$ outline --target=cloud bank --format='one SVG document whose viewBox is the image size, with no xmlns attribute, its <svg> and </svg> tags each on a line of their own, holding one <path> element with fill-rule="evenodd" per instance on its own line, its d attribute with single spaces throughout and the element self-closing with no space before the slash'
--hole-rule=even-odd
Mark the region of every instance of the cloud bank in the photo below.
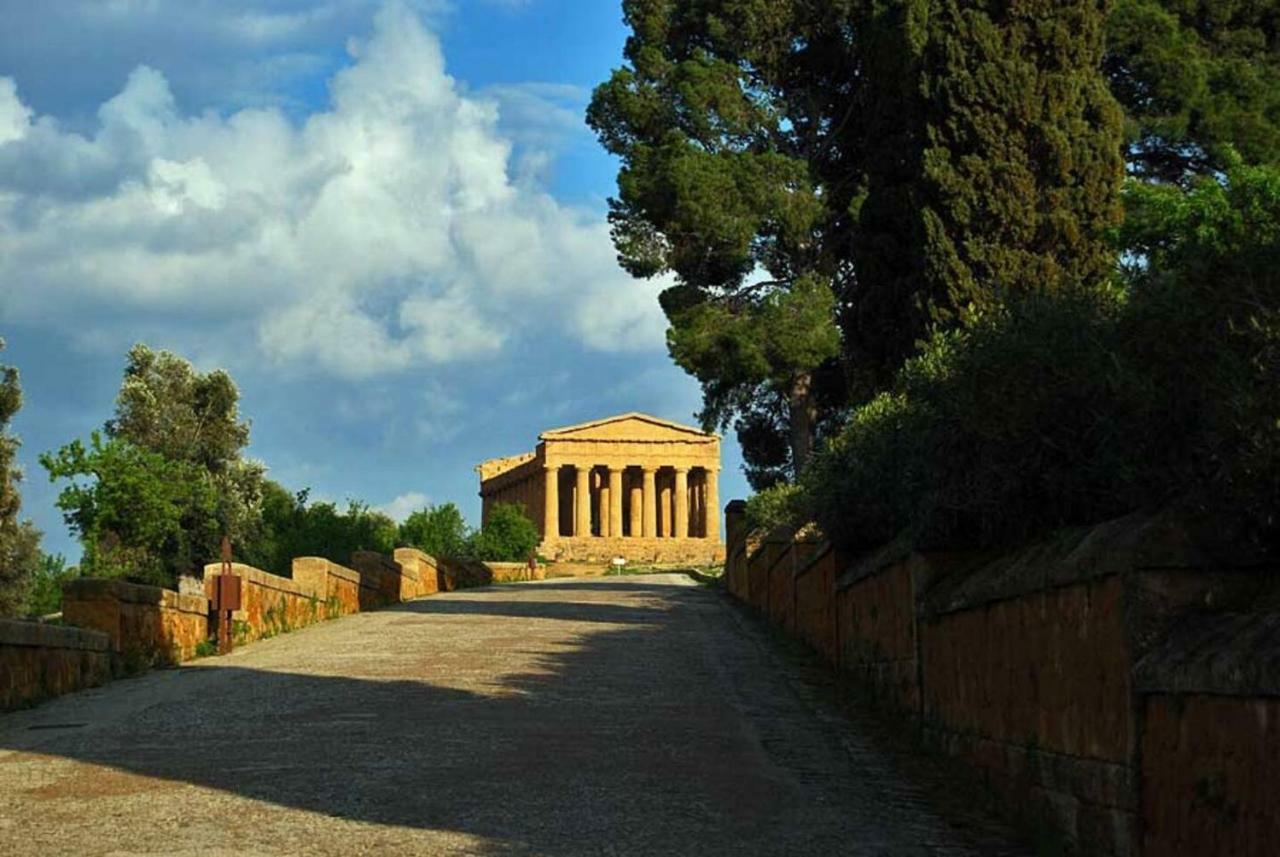
<svg viewBox="0 0 1280 857">
<path fill-rule="evenodd" d="M 482 360 L 548 331 L 602 352 L 661 349 L 663 322 L 655 297 L 660 283 L 637 283 L 618 268 L 602 215 L 565 206 L 540 187 L 536 172 L 511 168 L 512 140 L 500 131 L 497 101 L 465 95 L 447 73 L 439 42 L 407 5 L 393 2 L 378 13 L 370 39 L 350 45 L 351 62 L 329 80 L 329 104 L 298 122 L 274 107 L 184 115 L 161 71 L 137 66 L 119 93 L 99 107 L 95 129 L 80 134 L 23 104 L 19 81 L 0 77 L 0 315 L 25 323 L 80 321 L 84 343 L 120 350 L 142 317 L 235 344 L 215 358 L 231 364 L 257 359 L 344 378 L 364 378 L 429 366 Z"/>
</svg>

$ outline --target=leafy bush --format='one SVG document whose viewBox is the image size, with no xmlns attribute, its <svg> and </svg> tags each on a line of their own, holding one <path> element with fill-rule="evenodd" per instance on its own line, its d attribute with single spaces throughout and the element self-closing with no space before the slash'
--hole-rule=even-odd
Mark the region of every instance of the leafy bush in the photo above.
<svg viewBox="0 0 1280 857">
<path fill-rule="evenodd" d="M 69 480 L 56 502 L 68 525 L 85 546 L 81 567 L 86 574 L 102 577 L 118 577 L 161 586 L 173 586 L 178 575 L 186 573 L 203 560 L 198 546 L 215 542 L 220 536 L 216 514 L 218 499 L 209 473 L 195 463 L 173 460 L 120 439 L 103 440 L 99 432 L 93 432 L 88 448 L 77 439 L 54 454 L 44 454 L 39 459 L 53 479 Z"/>
<path fill-rule="evenodd" d="M 483 528 L 471 536 L 465 551 L 466 557 L 484 561 L 524 561 L 537 546 L 540 540 L 536 525 L 525 515 L 523 507 L 518 504 L 498 503 L 491 509 Z"/>
<path fill-rule="evenodd" d="M 256 538 L 237 552 L 244 561 L 275 574 L 289 575 L 293 557 L 318 556 L 339 563 L 348 563 L 353 552 L 362 549 L 390 555 L 396 545 L 398 532 L 395 521 L 359 501 L 349 501 L 345 512 L 330 502 L 309 503 L 309 492 L 305 490 L 293 495 L 281 486 L 268 480 L 264 483 L 260 529 Z"/>
<path fill-rule="evenodd" d="M 980 546 L 1015 541 L 1041 529 L 1093 520 L 1124 508 L 1131 493 L 1123 485 L 1126 421 L 1114 377 L 1111 347 L 1117 301 L 1104 295 L 1074 295 L 1051 297 L 1032 294 L 975 319 L 964 329 L 935 334 L 898 375 L 896 388 L 856 410 L 846 428 L 806 476 L 807 500 L 825 533 L 847 547 L 865 548 L 888 541 L 905 529 L 919 545 Z"/>
<path fill-rule="evenodd" d="M 40 562 L 32 578 L 26 611 L 28 616 L 39 617 L 60 612 L 62 605 L 62 584 L 79 577 L 80 573 L 77 567 L 68 568 L 64 557 L 60 555 L 50 555 L 41 553 Z"/>
<path fill-rule="evenodd" d="M 460 556 L 464 551 L 469 535 L 468 528 L 458 508 L 452 502 L 439 506 L 428 506 L 409 515 L 399 528 L 397 544 L 416 548 L 432 556 L 441 557 Z"/>
<path fill-rule="evenodd" d="M 801 493 L 797 485 L 785 483 L 778 483 L 753 495 L 748 499 L 746 509 L 746 525 L 749 533 L 766 533 L 780 527 L 795 528 L 805 524 L 804 509 L 796 503 Z"/>
<path fill-rule="evenodd" d="M 1264 550 L 1280 550 L 1280 188 L 1280 170 L 1237 167 L 1224 182 L 1206 181 L 1189 192 L 1137 185 L 1130 192 L 1131 217 L 1122 240 L 1135 252 L 1120 290 L 1021 298 L 975 319 L 961 329 L 935 334 L 898 374 L 894 388 L 855 410 L 846 427 L 802 476 L 799 502 L 840 545 L 865 549 L 905 532 L 920 546 L 973 547 L 1007 545 L 1059 526 L 1097 522 L 1138 508 L 1172 504 L 1215 527 L 1226 539 Z"/>
</svg>

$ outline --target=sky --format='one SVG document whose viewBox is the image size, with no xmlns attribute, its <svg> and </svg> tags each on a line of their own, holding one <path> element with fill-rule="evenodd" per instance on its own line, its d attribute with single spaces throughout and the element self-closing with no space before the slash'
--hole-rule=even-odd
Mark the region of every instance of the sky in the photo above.
<svg viewBox="0 0 1280 857">
<path fill-rule="evenodd" d="M 633 410 L 691 424 L 701 401 L 698 385 L 669 361 L 657 295 L 666 282 L 634 280 L 617 266 L 605 216 L 617 169 L 582 120 L 591 89 L 619 65 L 626 33 L 619 1 L 563 0 L 0 0 L 0 294 L 1 361 L 19 368 L 25 399 L 12 427 L 22 440 L 24 512 L 45 532 L 44 549 L 76 559 L 80 551 L 55 505 L 60 485 L 50 483 L 36 457 L 99 428 L 111 415 L 127 349 L 136 341 L 177 352 L 203 370 L 226 368 L 241 388 L 241 413 L 252 422 L 250 456 L 265 462 L 273 479 L 327 500 L 360 499 L 399 517 L 427 503 L 456 502 L 473 524 L 479 517 L 477 462 L 531 450 L 542 430 Z M 721 498 L 746 496 L 739 450 L 732 437 L 725 438 Z"/>
</svg>

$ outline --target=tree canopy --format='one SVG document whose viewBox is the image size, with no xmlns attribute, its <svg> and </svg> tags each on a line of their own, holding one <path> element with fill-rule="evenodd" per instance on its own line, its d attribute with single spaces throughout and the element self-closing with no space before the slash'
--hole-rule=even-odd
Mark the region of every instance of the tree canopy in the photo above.
<svg viewBox="0 0 1280 857">
<path fill-rule="evenodd" d="M 22 474 L 14 463 L 20 440 L 10 432 L 10 422 L 22 406 L 22 393 L 17 369 L 11 366 L 0 366 L 0 617 L 20 614 L 24 610 L 32 578 L 40 561 L 39 541 L 40 535 L 30 521 L 20 519 L 21 496 L 17 486 Z M 0 339 L 0 350 L 5 347 Z"/>
<path fill-rule="evenodd" d="M 818 4 L 788 0 L 710 0 L 677 3 L 670 0 L 624 0 L 624 16 L 632 31 L 625 50 L 626 64 L 596 89 L 587 117 L 605 147 L 623 161 L 609 215 L 621 265 L 638 278 L 670 274 L 675 282 L 661 296 L 671 328 L 667 339 L 674 360 L 702 383 L 705 404 L 700 417 L 706 429 L 737 424 L 747 460 L 762 482 L 803 466 L 822 424 L 844 400 L 841 374 L 821 371 L 840 355 L 835 306 L 847 265 L 848 202 L 857 185 L 839 163 L 844 154 L 835 143 L 843 129 L 831 122 L 851 82 L 844 49 L 847 1 Z M 786 439 L 784 461 L 778 462 L 778 444 L 756 444 L 747 428 L 765 428 Z"/>
</svg>

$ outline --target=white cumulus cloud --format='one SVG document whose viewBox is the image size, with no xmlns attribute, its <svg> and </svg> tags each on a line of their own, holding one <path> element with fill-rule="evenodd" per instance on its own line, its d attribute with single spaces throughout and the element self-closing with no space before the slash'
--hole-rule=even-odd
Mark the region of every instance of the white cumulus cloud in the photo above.
<svg viewBox="0 0 1280 857">
<path fill-rule="evenodd" d="M 94 131 L 78 134 L 23 105 L 19 81 L 0 77 L 0 313 L 30 323 L 81 320 L 87 342 L 114 338 L 106 319 L 159 317 L 204 333 L 222 327 L 242 333 L 235 351 L 352 378 L 493 356 L 519 335 L 551 331 L 603 351 L 661 348 L 663 323 L 655 298 L 660 283 L 638 284 L 618 268 L 602 216 L 562 205 L 536 183 L 512 176 L 512 141 L 499 130 L 499 101 L 466 95 L 447 73 L 440 43 L 408 6 L 394 1 L 378 12 L 371 38 L 351 46 L 352 62 L 330 79 L 330 104 L 296 122 L 275 108 L 184 114 L 161 71 L 140 65 L 117 95 L 100 106 Z M 248 21 L 265 38 L 291 19 Z"/>
</svg>

